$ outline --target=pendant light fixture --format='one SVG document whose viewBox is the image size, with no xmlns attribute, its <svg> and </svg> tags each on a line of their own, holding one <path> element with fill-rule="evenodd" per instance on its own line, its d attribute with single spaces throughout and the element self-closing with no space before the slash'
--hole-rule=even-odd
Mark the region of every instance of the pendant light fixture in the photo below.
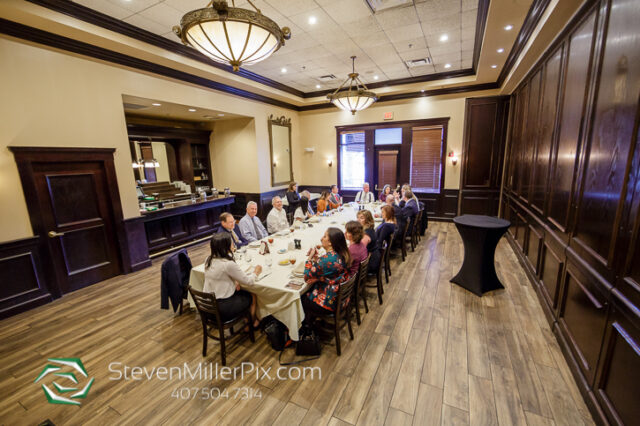
<svg viewBox="0 0 640 426">
<path fill-rule="evenodd" d="M 179 26 L 174 26 L 173 31 L 181 39 L 184 44 L 194 48 L 217 62 L 228 64 L 237 72 L 241 65 L 250 65 L 261 61 L 267 58 L 285 44 L 285 40 L 291 39 L 291 30 L 287 27 L 280 28 L 274 21 L 263 15 L 259 9 L 249 0 L 248 1 L 255 11 L 235 7 L 235 0 L 232 0 L 232 7 L 228 5 L 227 1 L 211 1 L 206 7 L 189 12 L 182 17 Z"/>
<path fill-rule="evenodd" d="M 355 115 L 356 111 L 360 111 L 366 109 L 376 101 L 377 97 L 375 93 L 368 90 L 365 84 L 359 78 L 359 74 L 355 72 L 355 62 L 356 56 L 351 56 L 352 62 L 352 72 L 336 91 L 326 96 L 334 105 L 343 110 L 348 111 Z"/>
</svg>

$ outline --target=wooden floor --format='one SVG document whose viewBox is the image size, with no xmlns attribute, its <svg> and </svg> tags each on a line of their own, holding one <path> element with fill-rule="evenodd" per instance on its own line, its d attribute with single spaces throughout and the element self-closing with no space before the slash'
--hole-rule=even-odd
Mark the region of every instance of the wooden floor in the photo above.
<svg viewBox="0 0 640 426">
<path fill-rule="evenodd" d="M 48 305 L 0 322 L 0 424 L 36 424 L 48 418 L 56 424 L 308 424 L 317 425 L 376 424 L 569 425 L 594 424 L 540 307 L 535 294 L 507 241 L 501 240 L 496 256 L 497 271 L 506 288 L 479 298 L 449 282 L 461 263 L 463 248 L 453 224 L 431 223 L 417 250 L 403 263 L 395 261 L 391 282 L 385 287 L 384 304 L 380 306 L 372 292 L 369 299 L 371 309 L 360 326 L 354 326 L 355 340 L 350 342 L 345 329 L 342 356 L 337 358 L 334 346 L 324 346 L 321 358 L 303 365 L 320 367 L 323 379 L 278 380 L 274 371 L 279 366 L 277 357 L 262 335 L 254 345 L 248 342 L 231 353 L 228 365 L 235 367 L 246 361 L 271 371 L 272 380 L 252 374 L 234 381 L 194 379 L 137 381 L 109 380 L 117 375 L 107 368 L 113 362 L 148 368 L 189 365 L 193 371 L 199 363 L 220 360 L 216 345 L 211 341 L 207 358 L 201 356 L 201 326 L 194 313 L 178 316 L 159 308 L 160 259 L 151 267 L 134 274 L 117 277 L 74 293 Z M 40 385 L 33 382 L 50 357 L 80 357 L 95 383 L 80 407 L 47 403 Z M 226 388 L 229 394 L 216 400 L 206 399 L 201 389 L 194 399 L 193 388 Z M 206 244 L 189 249 L 194 264 L 202 263 L 207 253 Z M 191 399 L 171 397 L 187 387 Z M 261 397 L 243 398 L 245 390 L 260 391 Z"/>
</svg>

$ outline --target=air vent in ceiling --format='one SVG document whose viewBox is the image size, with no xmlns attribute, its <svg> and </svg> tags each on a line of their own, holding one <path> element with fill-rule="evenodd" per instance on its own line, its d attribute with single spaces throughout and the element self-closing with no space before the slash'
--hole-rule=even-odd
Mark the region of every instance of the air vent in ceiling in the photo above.
<svg viewBox="0 0 640 426">
<path fill-rule="evenodd" d="M 409 67 L 410 68 L 422 66 L 431 64 L 432 63 L 431 58 L 427 57 L 428 58 L 422 58 L 418 59 L 408 60 L 405 62 L 408 68 Z"/>
<path fill-rule="evenodd" d="M 328 74 L 330 75 L 324 75 L 319 77 L 318 79 L 323 82 L 328 82 L 332 81 L 336 79 L 336 76 L 332 74 Z"/>
<path fill-rule="evenodd" d="M 135 110 L 146 108 L 148 108 L 148 106 L 136 104 L 128 103 L 123 103 L 124 109 Z"/>
</svg>

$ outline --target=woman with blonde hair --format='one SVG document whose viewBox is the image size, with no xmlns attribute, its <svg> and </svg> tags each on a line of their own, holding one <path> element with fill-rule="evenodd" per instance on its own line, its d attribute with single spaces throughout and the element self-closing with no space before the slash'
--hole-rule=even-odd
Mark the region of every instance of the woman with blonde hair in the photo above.
<svg viewBox="0 0 640 426">
<path fill-rule="evenodd" d="M 363 227 L 365 235 L 364 234 L 363 240 L 367 248 L 367 251 L 370 253 L 374 251 L 376 246 L 376 233 L 374 227 L 375 224 L 373 216 L 369 210 L 360 210 L 357 214 L 357 219 Z"/>
</svg>

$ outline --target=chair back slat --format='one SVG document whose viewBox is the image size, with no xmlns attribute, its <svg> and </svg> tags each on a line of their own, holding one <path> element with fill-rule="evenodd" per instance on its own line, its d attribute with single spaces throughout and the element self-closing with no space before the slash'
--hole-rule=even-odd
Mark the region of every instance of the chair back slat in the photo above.
<svg viewBox="0 0 640 426">
<path fill-rule="evenodd" d="M 218 311 L 217 300 L 214 293 L 207 293 L 195 290 L 189 285 L 189 291 L 199 312 L 205 312 L 214 315 L 218 316 Z"/>
<path fill-rule="evenodd" d="M 343 304 L 348 298 L 352 296 L 356 282 L 358 274 L 354 274 L 346 281 L 339 286 L 336 308 L 336 317 L 340 317 L 343 310 Z"/>
<path fill-rule="evenodd" d="M 368 265 L 370 261 L 371 255 L 369 254 L 366 259 L 361 262 L 359 266 L 358 274 L 358 285 L 360 285 L 365 281 L 367 274 L 368 269 Z"/>
</svg>

